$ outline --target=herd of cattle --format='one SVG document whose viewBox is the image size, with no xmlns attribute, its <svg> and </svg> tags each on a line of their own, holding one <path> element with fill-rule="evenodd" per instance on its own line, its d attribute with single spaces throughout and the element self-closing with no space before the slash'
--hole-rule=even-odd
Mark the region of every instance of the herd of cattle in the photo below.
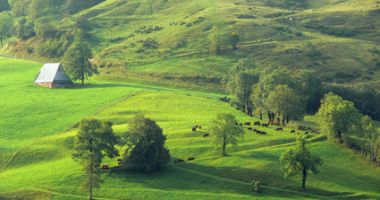
<svg viewBox="0 0 380 200">
<path fill-rule="evenodd" d="M 267 132 L 260 130 L 259 131 L 259 127 L 264 128 L 269 128 L 269 126 L 274 124 L 266 123 L 262 123 L 259 121 L 257 121 L 253 123 L 249 122 L 239 123 L 241 122 L 236 122 L 235 125 L 238 125 L 244 127 L 248 130 L 257 134 L 262 135 L 267 135 Z M 309 132 L 319 134 L 319 131 L 310 127 L 301 125 L 297 127 L 298 132 L 299 131 L 303 131 L 304 134 L 309 134 Z M 177 164 L 183 163 L 187 161 L 192 161 L 196 159 L 195 157 L 188 157 L 186 161 L 183 159 L 178 159 L 174 160 L 174 163 Z M 101 165 L 98 166 L 101 170 L 110 172 L 110 168 L 109 165 L 104 164 L 106 165 L 99 166 Z M 196 125 L 192 127 L 192 132 L 197 132 L 197 131 L 202 129 L 202 125 Z M 284 131 L 283 127 L 278 126 L 273 130 L 280 131 Z M 208 133 L 203 133 L 203 137 L 205 138 L 210 136 L 210 134 Z M 118 158 L 118 165 L 121 166 L 122 164 L 122 160 Z M 297 133 L 296 129 L 294 129 L 289 132 L 291 133 Z M 252 128 L 251 124 L 252 125 L 254 126 Z"/>
</svg>

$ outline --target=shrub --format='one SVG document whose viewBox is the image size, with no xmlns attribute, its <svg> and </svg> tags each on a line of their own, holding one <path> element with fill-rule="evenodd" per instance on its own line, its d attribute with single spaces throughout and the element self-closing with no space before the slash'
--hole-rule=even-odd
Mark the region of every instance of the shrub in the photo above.
<svg viewBox="0 0 380 200">
<path fill-rule="evenodd" d="M 260 193 L 261 191 L 261 182 L 259 181 L 254 181 L 256 180 L 252 181 L 252 191 L 256 193 Z"/>
<path fill-rule="evenodd" d="M 139 172 L 148 173 L 157 171 L 161 169 L 169 162 L 170 158 L 169 151 L 165 148 L 165 144 L 166 138 L 163 134 L 162 130 L 154 121 L 143 116 L 139 115 L 129 121 L 128 125 L 129 131 L 125 136 L 125 143 L 128 144 L 128 147 L 125 154 L 124 164 L 128 170 Z M 129 148 L 132 151 L 128 152 Z"/>
</svg>

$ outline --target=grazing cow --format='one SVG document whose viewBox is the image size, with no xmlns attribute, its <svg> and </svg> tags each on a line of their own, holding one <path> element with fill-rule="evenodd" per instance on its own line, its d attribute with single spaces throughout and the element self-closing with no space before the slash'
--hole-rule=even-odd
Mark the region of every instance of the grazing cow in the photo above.
<svg viewBox="0 0 380 200">
<path fill-rule="evenodd" d="M 195 160 L 195 158 L 194 157 L 190 157 L 186 160 L 191 161 Z"/>
<path fill-rule="evenodd" d="M 296 133 L 296 130 L 291 130 L 290 133 Z"/>
<path fill-rule="evenodd" d="M 198 125 L 198 129 L 202 129 L 202 126 L 200 125 Z"/>
<path fill-rule="evenodd" d="M 254 129 L 252 127 L 248 127 L 248 130 L 251 131 Z"/>
<path fill-rule="evenodd" d="M 245 122 L 244 125 L 246 126 L 250 126 L 251 124 L 251 122 Z"/>
<path fill-rule="evenodd" d="M 206 133 L 202 136 L 205 137 L 209 137 L 211 135 L 208 133 Z"/>
<path fill-rule="evenodd" d="M 266 135 L 267 133 L 264 131 L 258 131 L 258 134 L 262 135 Z"/>
<path fill-rule="evenodd" d="M 182 159 L 178 159 L 174 160 L 175 165 L 176 164 L 183 163 L 186 161 Z"/>
<path fill-rule="evenodd" d="M 274 130 L 278 131 L 283 131 L 283 128 L 281 127 L 279 127 Z"/>
<path fill-rule="evenodd" d="M 109 165 L 102 165 L 101 169 L 104 170 L 109 170 Z"/>
<path fill-rule="evenodd" d="M 261 123 L 259 121 L 255 121 L 257 122 L 254 122 L 254 126 L 261 126 Z"/>
<path fill-rule="evenodd" d="M 303 133 L 306 135 L 310 133 L 307 131 Z"/>
<path fill-rule="evenodd" d="M 258 130 L 257 129 L 253 129 L 253 132 L 258 133 Z"/>
<path fill-rule="evenodd" d="M 197 126 L 193 127 L 192 126 L 192 131 L 195 132 L 197 131 Z"/>
<path fill-rule="evenodd" d="M 264 124 L 264 123 L 260 125 L 263 127 L 267 127 L 268 129 L 269 125 L 270 124 Z"/>
</svg>

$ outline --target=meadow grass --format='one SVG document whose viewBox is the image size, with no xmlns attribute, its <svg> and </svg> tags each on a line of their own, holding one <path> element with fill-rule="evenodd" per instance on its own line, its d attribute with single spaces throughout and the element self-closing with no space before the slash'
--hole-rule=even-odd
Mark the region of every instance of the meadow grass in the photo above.
<svg viewBox="0 0 380 200">
<path fill-rule="evenodd" d="M 380 182 L 380 170 L 352 151 L 327 140 L 321 135 L 311 134 L 309 139 L 311 150 L 322 157 L 325 162 L 319 175 L 312 175 L 308 182 L 309 192 L 301 192 L 299 178 L 283 179 L 279 163 L 279 156 L 288 148 L 294 145 L 296 136 L 287 129 L 282 132 L 275 131 L 273 127 L 263 129 L 269 134 L 261 137 L 247 130 L 236 148 L 228 147 L 229 156 L 225 157 L 220 156 L 220 150 L 212 145 L 212 138 L 204 138 L 203 134 L 209 131 L 210 124 L 218 113 L 233 113 L 241 122 L 258 120 L 245 115 L 219 100 L 219 94 L 197 92 L 180 89 L 157 87 L 144 85 L 93 81 L 86 88 L 62 89 L 53 90 L 34 86 L 32 81 L 41 64 L 31 62 L 1 58 L 0 68 L 5 73 L 0 75 L 0 93 L 7 98 L 1 101 L 2 107 L 1 125 L 2 169 L 0 173 L 0 197 L 7 198 L 34 199 L 85 199 L 87 194 L 79 189 L 84 176 L 80 165 L 71 158 L 71 150 L 73 139 L 77 131 L 74 126 L 82 117 L 91 117 L 114 122 L 114 131 L 121 136 L 127 129 L 127 121 L 135 115 L 141 113 L 154 120 L 162 127 L 167 138 L 166 145 L 173 157 L 185 159 L 195 157 L 195 161 L 177 165 L 171 163 L 161 172 L 150 174 L 118 173 L 102 174 L 104 182 L 101 189 L 96 189 L 95 196 L 99 199 L 183 199 L 336 199 L 347 199 L 380 198 L 380 192 L 378 186 Z M 250 183 L 253 180 L 260 180 L 264 185 L 262 194 L 252 194 Z M 105 159 L 104 162 L 112 166 L 117 166 L 116 159 Z M 198 123 L 204 127 L 195 133 L 190 129 Z M 315 125 L 315 117 L 306 117 L 308 125 Z M 8 84 L 12 79 L 15 84 Z"/>
</svg>

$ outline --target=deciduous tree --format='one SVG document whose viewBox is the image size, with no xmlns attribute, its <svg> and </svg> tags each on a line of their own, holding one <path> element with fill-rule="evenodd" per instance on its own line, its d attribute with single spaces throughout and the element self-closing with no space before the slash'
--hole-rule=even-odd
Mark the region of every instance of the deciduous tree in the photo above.
<svg viewBox="0 0 380 200">
<path fill-rule="evenodd" d="M 284 127 L 288 122 L 289 118 L 294 119 L 301 119 L 303 116 L 305 108 L 303 100 L 301 99 L 297 93 L 286 85 L 278 85 L 274 90 L 270 92 L 266 102 L 268 108 L 271 108 L 271 111 L 282 114 L 283 120 L 282 118 L 282 123 Z"/>
<path fill-rule="evenodd" d="M 82 84 L 82 86 L 84 86 L 84 82 L 86 78 L 91 76 L 94 74 L 98 73 L 97 69 L 93 66 L 90 60 L 92 57 L 92 53 L 90 49 L 86 43 L 77 40 L 75 43 L 70 46 L 64 55 L 63 62 L 66 72 L 70 75 L 73 80 L 81 80 Z"/>
<path fill-rule="evenodd" d="M 163 134 L 163 130 L 152 120 L 141 115 L 136 115 L 133 119 L 129 120 L 128 125 L 128 131 L 124 137 L 124 142 L 127 147 L 125 154 L 124 164 L 128 170 L 131 170 L 139 172 L 148 173 L 157 171 L 161 169 L 169 162 L 170 158 L 169 151 L 165 148 L 165 144 L 166 138 Z"/>
<path fill-rule="evenodd" d="M 236 119 L 234 115 L 230 114 L 218 114 L 216 118 L 213 122 L 210 129 L 210 133 L 213 138 L 214 142 L 214 144 L 221 148 L 221 152 L 223 156 L 227 155 L 226 149 L 227 145 L 231 145 L 236 146 L 240 137 L 243 137 L 244 131 L 243 127 L 236 125 Z"/>
<path fill-rule="evenodd" d="M 85 174 L 85 180 L 82 186 L 85 190 L 89 192 L 89 199 L 92 200 L 93 198 L 93 187 L 100 187 L 100 183 L 99 170 L 96 166 L 100 165 L 102 159 L 106 156 L 112 158 L 118 155 L 118 151 L 115 147 L 118 143 L 118 139 L 114 134 L 112 128 L 112 123 L 107 122 L 103 122 L 95 119 L 85 119 L 80 122 L 79 127 L 79 131 L 75 138 L 74 143 L 74 148 L 73 157 L 76 161 L 80 162 L 83 166 Z"/>
<path fill-rule="evenodd" d="M 361 119 L 361 115 L 352 102 L 345 100 L 338 96 L 332 93 L 330 93 L 325 95 L 324 99 L 322 100 L 320 110 L 319 108 L 318 114 L 321 130 L 324 133 L 333 138 L 337 138 L 342 143 L 344 134 L 349 134 L 355 131 L 360 125 Z"/>
<path fill-rule="evenodd" d="M 307 147 L 307 143 L 306 139 L 302 138 L 298 138 L 297 141 L 298 143 L 296 148 L 290 149 L 282 155 L 281 154 L 280 160 L 282 167 L 283 174 L 285 178 L 292 176 L 298 175 L 302 174 L 302 186 L 303 190 L 306 190 L 306 183 L 309 173 L 317 174 L 319 172 L 317 167 L 323 164 L 322 160 L 319 156 L 314 155 L 309 151 Z"/>
</svg>

